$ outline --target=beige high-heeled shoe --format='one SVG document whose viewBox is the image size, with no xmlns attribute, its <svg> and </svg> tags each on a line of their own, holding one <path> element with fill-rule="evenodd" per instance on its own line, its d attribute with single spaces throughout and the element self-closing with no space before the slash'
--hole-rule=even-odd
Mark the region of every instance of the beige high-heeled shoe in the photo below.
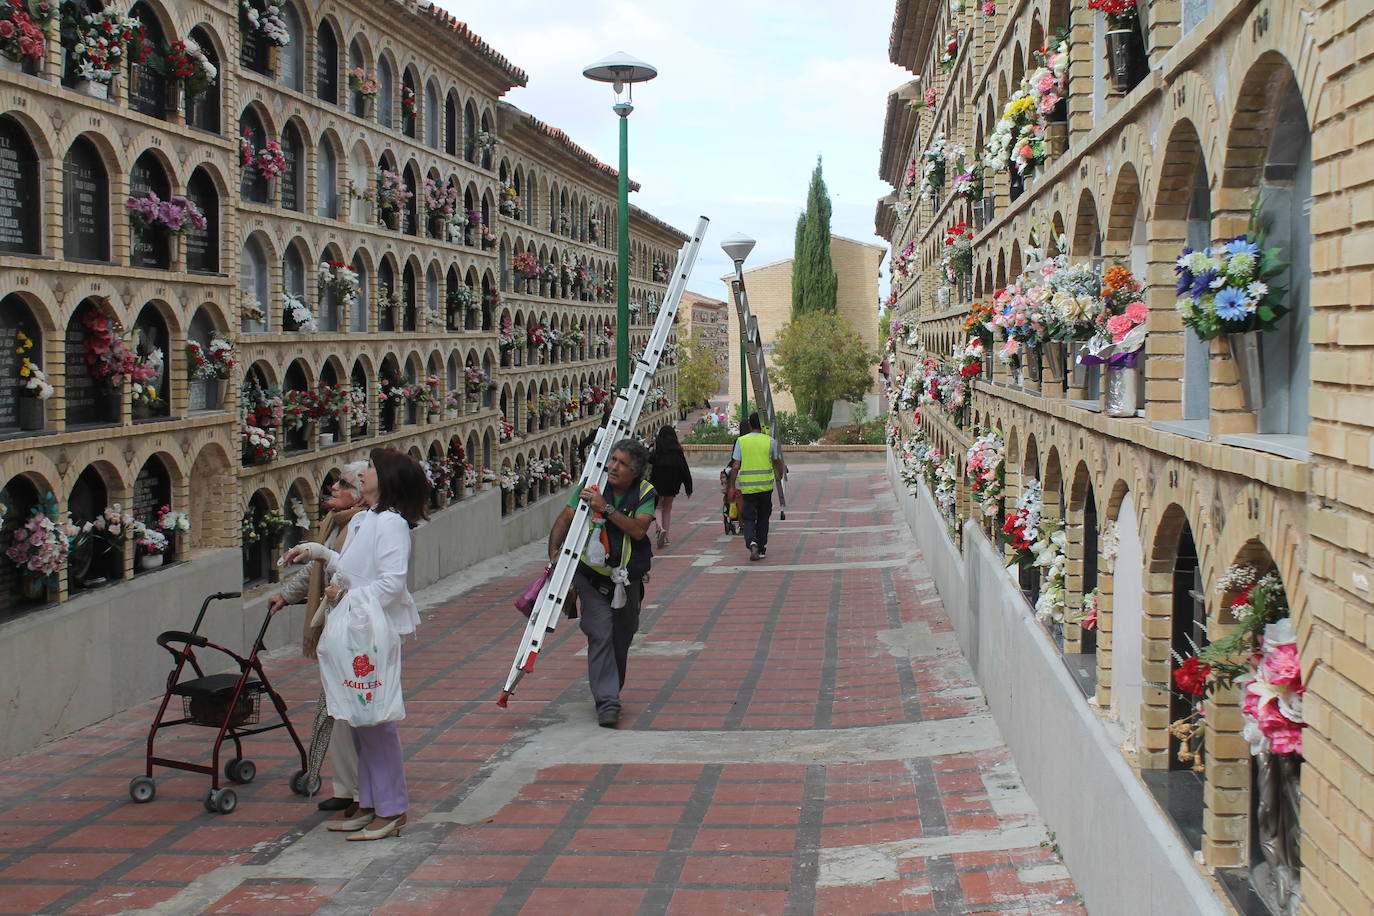
<svg viewBox="0 0 1374 916">
<path fill-rule="evenodd" d="M 360 830 L 345 837 L 349 841 L 366 841 L 382 839 L 393 835 L 399 837 L 402 829 L 406 823 L 406 814 L 403 813 L 395 817 L 385 820 L 381 825 Z"/>
<path fill-rule="evenodd" d="M 327 823 L 327 830 L 334 832 L 352 832 L 362 830 L 370 824 L 375 818 L 375 812 L 371 809 L 359 809 L 353 817 Z"/>
</svg>

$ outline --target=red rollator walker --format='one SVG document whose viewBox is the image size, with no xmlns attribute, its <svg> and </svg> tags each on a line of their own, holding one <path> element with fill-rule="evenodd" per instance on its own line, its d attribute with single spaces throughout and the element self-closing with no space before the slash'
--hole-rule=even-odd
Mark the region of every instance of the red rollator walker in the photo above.
<svg viewBox="0 0 1374 916">
<path fill-rule="evenodd" d="M 238 598 L 242 592 L 222 592 L 209 595 L 203 603 L 191 632 L 171 630 L 160 633 L 156 642 L 172 654 L 175 664 L 167 679 L 166 691 L 148 734 L 145 775 L 132 778 L 128 794 L 136 804 L 150 802 L 157 792 L 152 774 L 154 765 L 210 775 L 212 784 L 202 803 L 210 813 L 228 814 L 237 807 L 237 793 L 231 788 L 220 788 L 220 750 L 227 737 L 234 743 L 234 755 L 223 767 L 223 776 L 232 783 L 250 784 L 256 776 L 256 764 L 244 758 L 240 739 L 285 727 L 300 754 L 301 768 L 290 779 L 291 790 L 306 796 L 318 788 L 318 777 L 307 780 L 307 753 L 290 722 L 284 700 L 273 689 L 258 657 L 272 616 L 267 612 L 247 658 L 212 642 L 197 633 L 211 601 Z M 209 765 L 154 756 L 154 743 L 159 729 L 188 724 L 218 729 Z M 196 648 L 216 650 L 232 659 L 240 671 L 206 675 L 195 653 Z M 269 696 L 280 721 L 264 726 L 258 726 L 262 695 Z M 181 697 L 182 717 L 163 721 L 173 697 Z M 188 663 L 197 677 L 180 680 Z"/>
</svg>

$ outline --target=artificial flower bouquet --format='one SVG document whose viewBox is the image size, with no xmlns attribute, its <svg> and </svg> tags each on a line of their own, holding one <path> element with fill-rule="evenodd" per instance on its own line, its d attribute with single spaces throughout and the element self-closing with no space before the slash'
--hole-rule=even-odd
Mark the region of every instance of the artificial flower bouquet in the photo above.
<svg viewBox="0 0 1374 916">
<path fill-rule="evenodd" d="M 57 5 L 46 0 L 3 0 L 0 4 L 0 53 L 14 61 L 27 60 L 37 65 L 47 54 L 46 41 L 48 30 L 57 17 Z"/>
<path fill-rule="evenodd" d="M 1114 265 L 1105 272 L 1102 282 L 1102 308 L 1094 321 L 1095 331 L 1080 359 L 1083 364 L 1090 365 L 1104 362 L 1113 367 L 1126 368 L 1134 365 L 1145 343 L 1149 310 L 1143 299 L 1143 291 L 1131 271 L 1120 265 Z"/>
<path fill-rule="evenodd" d="M 193 230 L 204 231 L 208 225 L 207 219 L 197 204 L 184 196 L 176 195 L 165 201 L 161 200 L 155 192 L 149 191 L 143 195 L 127 197 L 125 204 L 131 223 L 136 229 L 162 228 L 178 236 Z"/>
<path fill-rule="evenodd" d="M 68 50 L 69 67 L 78 78 L 108 85 L 118 76 L 127 60 L 143 61 L 148 57 L 149 49 L 141 22 L 111 4 L 108 8 L 85 14 L 73 3 L 63 6 L 61 34 L 63 44 Z"/>
<path fill-rule="evenodd" d="M 274 140 L 268 140 L 262 148 L 255 147 L 255 138 L 251 129 L 245 128 L 240 139 L 240 157 L 241 167 L 256 173 L 258 177 L 265 179 L 275 178 L 283 174 L 286 168 L 285 156 L 279 143 Z"/>
<path fill-rule="evenodd" d="M 24 576 L 40 581 L 51 587 L 57 587 L 59 574 L 65 569 L 69 552 L 73 539 L 78 536 L 78 531 L 70 522 L 66 513 L 58 512 L 55 496 L 49 491 L 31 511 L 28 519 L 15 529 L 10 543 L 5 552 L 6 557 L 15 564 Z"/>
<path fill-rule="evenodd" d="M 1195 251 L 1185 247 L 1175 264 L 1177 308 L 1185 325 L 1203 341 L 1209 341 L 1221 335 L 1273 330 L 1279 319 L 1289 310 L 1283 301 L 1284 290 L 1271 284 L 1272 280 L 1286 271 L 1289 265 L 1281 259 L 1281 248 L 1264 248 L 1264 231 L 1257 230 L 1236 237 L 1217 247 Z"/>
<path fill-rule="evenodd" d="M 290 43 L 291 37 L 286 25 L 281 8 L 278 4 L 268 2 L 263 4 L 261 9 L 250 0 L 241 0 L 240 6 L 241 16 L 241 26 L 246 32 L 255 34 L 271 45 L 282 47 Z"/>
<path fill-rule="evenodd" d="M 997 515 L 1004 486 L 1005 464 L 1005 443 L 1001 435 L 995 430 L 991 430 L 976 438 L 966 453 L 966 473 L 970 481 L 970 493 L 973 500 L 981 504 L 983 516 L 993 517 Z"/>
<path fill-rule="evenodd" d="M 317 275 L 317 285 L 322 297 L 327 293 L 332 292 L 338 305 L 350 307 L 359 299 L 361 287 L 358 273 L 348 265 L 341 261 L 327 260 L 319 264 Z"/>
<path fill-rule="evenodd" d="M 382 213 L 389 213 L 398 209 L 402 204 L 411 199 L 414 195 L 397 172 L 387 169 L 379 169 L 376 176 L 375 201 L 378 208 Z"/>
<path fill-rule="evenodd" d="M 349 90 L 358 94 L 367 101 L 376 97 L 380 90 L 380 83 L 374 74 L 369 74 L 361 67 L 354 67 L 347 72 Z"/>
<path fill-rule="evenodd" d="M 153 59 L 153 67 L 167 79 L 181 85 L 188 100 L 193 100 L 201 96 L 215 84 L 218 76 L 218 70 L 205 52 L 193 38 L 188 38 L 173 41 L 165 45 L 160 55 Z"/>
<path fill-rule="evenodd" d="M 227 379 L 236 363 L 233 341 L 224 338 L 214 337 L 204 346 L 193 340 L 187 342 L 188 361 L 193 379 L 201 380 L 208 379 Z"/>
<path fill-rule="evenodd" d="M 56 390 L 48 381 L 46 375 L 26 354 L 35 347 L 34 340 L 22 331 L 17 331 L 15 341 L 15 352 L 20 358 L 18 373 L 21 380 L 21 390 L 30 396 L 43 400 L 50 399 Z"/>
</svg>

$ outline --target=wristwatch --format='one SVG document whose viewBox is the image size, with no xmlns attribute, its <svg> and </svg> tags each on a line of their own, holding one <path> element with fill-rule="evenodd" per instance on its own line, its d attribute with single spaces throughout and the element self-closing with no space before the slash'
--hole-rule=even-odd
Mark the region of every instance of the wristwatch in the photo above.
<svg viewBox="0 0 1374 916">
<path fill-rule="evenodd" d="M 603 514 L 608 518 L 616 512 L 619 511 L 617 505 L 607 502 L 606 507 L 604 510 Z"/>
</svg>

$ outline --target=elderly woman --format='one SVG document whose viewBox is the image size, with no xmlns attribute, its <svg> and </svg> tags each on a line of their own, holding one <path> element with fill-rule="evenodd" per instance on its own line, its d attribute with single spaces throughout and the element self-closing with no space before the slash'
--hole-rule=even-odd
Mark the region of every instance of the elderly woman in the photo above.
<svg viewBox="0 0 1374 916">
<path fill-rule="evenodd" d="M 369 509 L 352 517 L 344 549 L 338 553 L 314 541 L 296 545 L 287 554 L 288 561 L 323 560 L 330 580 L 323 593 L 332 605 L 348 593 L 377 602 L 399 635 L 413 634 L 421 618 L 406 585 L 411 548 L 410 528 L 425 518 L 428 483 L 419 462 L 401 452 L 377 448 L 372 450 L 362 476 L 362 496 Z M 402 750 L 395 721 L 351 729 L 358 760 L 359 808 L 355 813 L 329 825 L 330 830 L 350 833 L 348 840 L 373 840 L 399 834 L 406 821 L 408 802 Z"/>
<path fill-rule="evenodd" d="M 317 705 L 308 757 L 307 785 L 318 779 L 326 750 L 331 760 L 333 796 L 318 803 L 319 810 L 356 810 L 357 786 L 357 759 L 348 722 L 334 720 L 328 715 L 325 696 L 322 690 Z M 285 606 L 304 602 L 306 606 L 305 624 L 302 642 L 302 653 L 305 658 L 316 660 L 316 647 L 331 605 L 324 600 L 325 566 L 323 561 L 315 561 L 298 570 L 283 583 L 281 589 L 268 597 L 268 608 L 274 615 Z M 346 464 L 332 483 L 323 505 L 327 512 L 318 525 L 316 537 L 320 543 L 337 552 L 345 546 L 350 521 L 362 508 L 362 474 L 367 466 L 366 460 Z"/>
</svg>

